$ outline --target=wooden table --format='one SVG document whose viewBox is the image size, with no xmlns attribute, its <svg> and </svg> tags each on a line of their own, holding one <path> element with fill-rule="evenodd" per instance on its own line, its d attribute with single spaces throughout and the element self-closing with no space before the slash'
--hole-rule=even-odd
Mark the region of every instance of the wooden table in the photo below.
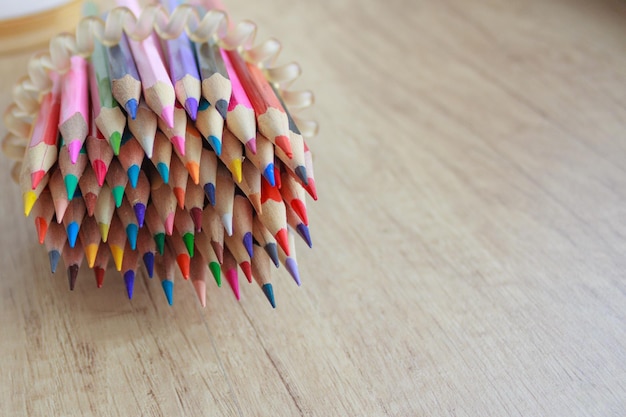
<svg viewBox="0 0 626 417">
<path fill-rule="evenodd" d="M 113 272 L 107 275 L 104 288 L 96 290 L 90 271 L 82 269 L 75 292 L 69 292 L 63 272 L 50 278 L 45 250 L 37 245 L 32 220 L 22 217 L 18 188 L 8 180 L 8 161 L 2 160 L 0 328 L 0 416 L 622 416 L 626 414 L 626 53 L 626 5 L 615 0 L 343 1 L 296 2 L 277 0 L 257 3 L 228 1 L 235 19 L 250 18 L 261 26 L 260 37 L 276 36 L 284 42 L 283 62 L 299 60 L 305 72 L 295 87 L 315 89 L 321 133 L 309 143 L 314 151 L 320 200 L 309 207 L 315 250 L 298 247 L 303 286 L 299 289 L 281 269 L 274 275 L 278 307 L 273 311 L 256 286 L 245 286 L 238 304 L 227 288 L 210 287 L 207 307 L 201 310 L 189 283 L 177 282 L 174 308 L 167 305 L 158 283 L 142 278 L 131 303 L 125 298 L 122 280 Z M 1 105 L 8 104 L 11 84 L 25 71 L 26 54 L 1 60 Z"/>
</svg>

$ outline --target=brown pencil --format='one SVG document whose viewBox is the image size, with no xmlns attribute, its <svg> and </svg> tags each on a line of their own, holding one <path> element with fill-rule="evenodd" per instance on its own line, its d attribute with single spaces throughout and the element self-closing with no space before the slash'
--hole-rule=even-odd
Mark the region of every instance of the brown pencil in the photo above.
<svg viewBox="0 0 626 417">
<path fill-rule="evenodd" d="M 98 249 L 96 258 L 93 267 L 97 288 L 101 288 L 103 285 L 105 275 L 110 260 L 111 254 L 110 250 L 105 242 L 101 241 Z"/>
<path fill-rule="evenodd" d="M 211 245 L 220 263 L 223 261 L 224 241 L 224 228 L 217 210 L 208 204 L 203 211 L 203 233 L 206 233 L 210 239 Z"/>
<path fill-rule="evenodd" d="M 70 290 L 74 290 L 79 269 L 81 265 L 84 258 L 84 254 L 80 239 L 75 246 L 70 246 L 68 241 L 63 249 L 62 256 L 67 272 L 69 287 Z"/>
<path fill-rule="evenodd" d="M 84 200 L 88 215 L 93 216 L 99 194 L 101 190 L 101 186 L 98 184 L 98 180 L 95 173 L 90 165 L 87 165 L 84 172 L 79 181 L 79 187 Z"/>
</svg>

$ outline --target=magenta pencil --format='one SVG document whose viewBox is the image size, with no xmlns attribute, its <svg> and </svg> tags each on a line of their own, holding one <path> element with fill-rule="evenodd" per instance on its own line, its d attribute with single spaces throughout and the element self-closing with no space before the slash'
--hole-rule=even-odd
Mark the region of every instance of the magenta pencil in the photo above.
<svg viewBox="0 0 626 417">
<path fill-rule="evenodd" d="M 61 94 L 61 105 L 60 112 L 59 129 L 69 152 L 71 163 L 75 164 L 81 149 L 87 137 L 89 122 L 88 83 L 87 72 L 87 62 L 83 57 L 74 55 L 71 59 L 71 65 L 70 69 L 64 76 L 63 88 Z"/>
</svg>

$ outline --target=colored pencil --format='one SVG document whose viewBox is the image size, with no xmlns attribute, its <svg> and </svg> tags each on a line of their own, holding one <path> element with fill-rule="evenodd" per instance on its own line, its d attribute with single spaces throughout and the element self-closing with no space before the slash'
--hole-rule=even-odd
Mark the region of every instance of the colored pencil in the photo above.
<svg viewBox="0 0 626 417">
<path fill-rule="evenodd" d="M 136 247 L 139 228 L 138 222 L 135 214 L 127 198 L 123 198 L 122 203 L 116 210 L 116 212 L 121 222 L 127 237 L 131 249 L 135 251 Z"/>
<path fill-rule="evenodd" d="M 202 229 L 202 220 L 205 197 L 202 187 L 191 182 L 192 183 L 188 183 L 185 198 L 185 208 L 193 222 L 195 231 L 198 232 Z"/>
<path fill-rule="evenodd" d="M 63 249 L 62 256 L 67 272 L 69 288 L 72 292 L 74 290 L 79 269 L 81 265 L 84 258 L 84 254 L 81 242 L 79 240 L 75 246 L 70 245 L 67 241 Z"/>
<path fill-rule="evenodd" d="M 89 268 L 94 268 L 95 263 L 101 240 L 101 235 L 96 221 L 94 217 L 85 217 L 80 228 L 79 236 L 82 243 Z"/>
<path fill-rule="evenodd" d="M 144 157 L 144 153 L 143 149 L 137 140 L 132 135 L 124 138 L 121 148 L 120 155 L 118 156 L 118 160 L 128 176 L 129 182 L 132 188 L 136 187 Z"/>
<path fill-rule="evenodd" d="M 240 188 L 250 201 L 257 214 L 262 212 L 261 197 L 261 173 L 257 169 L 247 157 L 242 164 L 242 182 L 238 185 Z"/>
<path fill-rule="evenodd" d="M 306 170 L 307 181 L 306 185 L 299 177 L 294 175 L 298 180 L 310 196 L 315 200 L 317 200 L 317 193 L 314 176 L 314 171 L 313 167 L 312 154 L 306 143 L 304 143 L 304 158 Z M 289 173 L 292 173 L 291 169 Z"/>
<path fill-rule="evenodd" d="M 177 202 L 172 190 L 168 184 L 163 183 L 159 176 L 153 176 L 151 179 L 151 190 L 152 202 L 155 207 L 161 221 L 165 228 L 165 232 L 167 235 L 171 235 L 173 230 L 175 213 Z"/>
<path fill-rule="evenodd" d="M 124 254 L 122 262 L 121 271 L 123 277 L 128 298 L 132 299 L 133 295 L 136 272 L 138 265 L 139 252 L 130 247 L 130 243 L 126 241 L 126 246 L 124 250 Z"/>
<path fill-rule="evenodd" d="M 176 260 L 171 250 L 166 246 L 163 256 L 158 256 L 155 262 L 155 267 L 157 275 L 161 281 L 161 285 L 169 305 L 173 306 L 174 284 L 174 280 L 176 273 Z"/>
<path fill-rule="evenodd" d="M 67 209 L 69 202 L 63 181 L 62 175 L 60 170 L 56 170 L 50 179 L 49 188 L 52 196 L 53 202 L 55 208 L 55 212 L 57 223 L 62 223 L 63 218 Z"/>
<path fill-rule="evenodd" d="M 165 239 L 165 231 L 164 224 L 161 220 L 154 204 L 149 204 L 146 211 L 145 223 L 151 234 L 156 245 L 157 250 L 160 255 L 164 255 Z"/>
<path fill-rule="evenodd" d="M 104 183 L 109 167 L 114 155 L 112 149 L 105 139 L 93 135 L 89 135 L 86 140 L 86 151 L 93 170 L 96 176 L 99 185 L 101 188 Z"/>
<path fill-rule="evenodd" d="M 272 285 L 270 281 L 271 279 L 271 274 L 270 259 L 266 253 L 257 245 L 255 243 L 256 248 L 258 248 L 255 253 L 256 253 L 251 262 L 252 274 L 255 280 L 261 288 L 266 297 L 274 309 L 276 306 L 275 299 Z"/>
<path fill-rule="evenodd" d="M 163 181 L 167 184 L 169 183 L 171 158 L 172 156 L 172 145 L 162 132 L 157 131 L 154 140 L 154 151 L 152 156 L 150 159 L 160 175 Z"/>
<path fill-rule="evenodd" d="M 78 182 L 84 171 L 88 161 L 86 150 L 83 146 L 75 157 L 73 163 L 70 158 L 70 154 L 67 152 L 61 152 L 58 158 L 58 167 L 62 173 L 67 195 L 69 200 L 72 200 L 78 185 Z M 62 150 L 68 146 L 65 142 L 61 148 Z"/>
<path fill-rule="evenodd" d="M 137 245 L 137 249 L 142 258 L 145 267 L 148 274 L 149 278 L 152 278 L 154 273 L 154 266 L 156 251 L 157 251 L 155 243 L 147 227 L 143 228 L 139 229 L 139 232 Z"/>
<path fill-rule="evenodd" d="M 279 265 L 279 260 L 278 249 L 277 244 L 275 239 L 272 235 L 267 229 L 261 222 L 258 216 L 254 216 L 253 223 L 253 236 L 256 241 L 262 246 L 273 262 L 276 267 L 280 266 Z M 290 248 L 290 254 L 291 252 L 291 246 Z"/>
<path fill-rule="evenodd" d="M 209 40 L 208 42 L 198 43 L 194 43 L 202 80 L 202 95 L 218 112 L 225 121 L 227 116 L 227 111 L 231 95 L 232 89 L 231 83 L 219 49 L 215 41 Z"/>
<path fill-rule="evenodd" d="M 201 153 L 199 177 L 201 185 L 209 202 L 213 206 L 215 206 L 216 200 L 215 190 L 217 171 L 217 158 L 214 152 L 212 152 L 206 149 L 202 149 Z"/>
<path fill-rule="evenodd" d="M 185 151 L 184 155 L 177 152 L 177 154 L 186 168 L 194 184 L 199 184 L 199 174 L 202 146 L 202 137 L 196 128 L 192 125 L 188 123 L 186 130 Z"/>
<path fill-rule="evenodd" d="M 240 289 L 239 285 L 238 276 L 237 263 L 234 257 L 228 248 L 224 248 L 224 261 L 222 267 L 223 273 L 237 300 L 240 300 Z"/>
<path fill-rule="evenodd" d="M 280 147 L 291 158 L 292 152 L 289 137 L 289 131 L 288 120 L 285 111 L 268 82 L 265 78 L 260 68 L 254 65 L 245 62 L 236 50 L 227 51 L 228 56 L 235 71 L 254 109 L 257 122 L 257 129 L 267 138 L 278 147 Z"/>
<path fill-rule="evenodd" d="M 106 270 L 107 270 L 111 254 L 110 250 L 107 244 L 101 241 L 98 250 L 97 255 L 93 267 L 97 288 L 101 288 L 103 285 Z"/>
<path fill-rule="evenodd" d="M 206 262 L 200 253 L 191 258 L 190 265 L 190 277 L 196 293 L 200 303 L 202 307 L 206 307 L 206 281 L 209 275 L 209 270 Z"/>
<path fill-rule="evenodd" d="M 216 209 L 209 205 L 204 208 L 203 215 L 203 233 L 206 233 L 210 239 L 211 245 L 220 263 L 223 261 L 224 241 L 224 229 L 219 215 Z"/>
<path fill-rule="evenodd" d="M 44 242 L 48 255 L 52 274 L 56 273 L 57 266 L 67 240 L 67 235 L 65 229 L 60 223 L 53 222 L 49 225 L 49 229 Z"/>
<path fill-rule="evenodd" d="M 96 207 L 94 212 L 94 216 L 98 224 L 103 242 L 107 242 L 112 220 L 115 210 L 115 201 L 112 193 L 108 185 L 104 184 L 96 202 Z"/>
<path fill-rule="evenodd" d="M 166 238 L 166 242 L 172 253 L 175 257 L 177 263 L 184 279 L 189 279 L 190 273 L 190 260 L 191 258 L 185 245 L 182 237 L 178 231 L 174 229 L 172 234 Z"/>
<path fill-rule="evenodd" d="M 195 243 L 197 251 L 202 254 L 203 258 L 207 264 L 219 288 L 221 285 L 221 271 L 220 262 L 216 254 L 209 236 L 205 231 L 202 231 L 195 234 Z"/>
<path fill-rule="evenodd" d="M 252 249 L 253 237 L 252 233 L 253 225 L 253 209 L 248 199 L 240 192 L 235 192 L 233 207 L 233 236 L 236 240 L 240 240 L 245 248 L 249 256 L 253 257 L 253 247 Z"/>
<path fill-rule="evenodd" d="M 94 113 L 96 125 L 108 141 L 114 153 L 119 154 L 121 140 L 126 124 L 126 119 L 112 93 L 109 72 L 109 64 L 106 49 L 100 41 L 95 38 L 94 46 L 89 67 L 89 80 L 92 108 Z"/>
<path fill-rule="evenodd" d="M 181 160 L 175 155 L 173 155 L 171 160 L 170 167 L 170 185 L 178 203 L 179 207 L 184 208 L 185 196 L 189 175 Z"/>
<path fill-rule="evenodd" d="M 197 113 L 201 92 L 201 82 L 196 61 L 191 43 L 184 30 L 179 37 L 174 39 L 164 41 L 165 48 L 167 55 L 171 80 L 174 85 L 176 97 L 181 105 L 183 105 L 192 120 L 196 120 Z M 179 5 L 179 0 L 168 0 L 165 2 L 167 11 L 172 12 Z"/>
<path fill-rule="evenodd" d="M 37 200 L 32 210 L 36 229 L 38 235 L 38 239 L 40 244 L 44 243 L 48 228 L 55 213 L 52 196 L 49 190 L 44 190 Z"/>
<path fill-rule="evenodd" d="M 243 146 L 228 129 L 224 129 L 222 141 L 222 152 L 219 158 L 221 160 L 231 173 L 233 178 L 236 183 L 241 183 L 242 179 Z"/>
<path fill-rule="evenodd" d="M 117 215 L 114 215 L 111 220 L 111 224 L 107 239 L 106 241 L 110 249 L 114 261 L 115 267 L 118 272 L 121 272 L 122 268 L 122 264 L 125 252 L 127 237 L 121 221 Z"/>
<path fill-rule="evenodd" d="M 238 265 L 239 265 L 247 279 L 251 282 L 252 277 L 251 272 L 251 258 L 244 245 L 242 241 L 234 236 L 225 235 L 224 238 L 225 250 L 228 249 L 235 259 Z"/>
<path fill-rule="evenodd" d="M 289 246 L 290 250 L 290 254 L 288 255 L 281 249 L 283 248 L 278 248 L 278 254 L 280 262 L 283 264 L 298 286 L 302 285 L 301 284 L 298 265 L 296 257 L 296 251 L 294 235 L 291 231 L 288 235 Z"/>
<path fill-rule="evenodd" d="M 292 208 L 295 213 L 304 224 L 308 226 L 308 218 L 306 206 L 306 198 L 305 191 L 297 180 L 286 172 L 281 173 L 282 185 L 280 191 L 286 205 Z"/>
<path fill-rule="evenodd" d="M 174 223 L 175 228 L 181 236 L 181 237 L 190 256 L 193 257 L 194 255 L 194 242 L 195 226 L 188 212 L 180 208 L 177 208 L 175 216 Z"/>
<path fill-rule="evenodd" d="M 222 134 L 224 126 L 224 120 L 215 107 L 210 105 L 206 99 L 202 99 L 199 105 L 198 114 L 195 125 L 207 142 L 218 156 L 222 153 Z"/>
<path fill-rule="evenodd" d="M 147 105 L 144 100 L 141 100 L 137 109 L 135 119 L 128 118 L 128 127 L 132 134 L 140 144 L 148 158 L 152 158 L 153 154 L 155 137 L 157 129 L 157 116 Z"/>
<path fill-rule="evenodd" d="M 226 120 L 229 130 L 250 150 L 252 154 L 256 154 L 256 122 L 254 110 L 234 68 L 233 68 L 228 55 L 223 49 L 220 49 L 220 53 L 231 81 L 232 91 L 228 108 Z"/>
<path fill-rule="evenodd" d="M 61 81 L 60 77 L 55 73 L 51 73 L 50 77 L 52 81 L 52 89 L 43 97 L 37 117 L 35 121 L 29 144 L 24 157 L 25 164 L 28 168 L 30 174 L 31 184 L 31 188 L 35 189 L 39 183 L 48 172 L 57 160 L 58 148 L 58 129 L 60 113 L 60 103 Z"/>
<path fill-rule="evenodd" d="M 91 166 L 87 165 L 79 181 L 79 188 L 83 197 L 87 211 L 89 216 L 93 216 L 95 209 L 98 197 L 101 190 L 101 186 L 99 185 L 95 174 Z"/>
<path fill-rule="evenodd" d="M 28 217 L 35 203 L 54 175 L 45 174 L 34 189 L 32 187 L 32 183 L 30 174 L 26 164 L 23 163 L 19 178 L 20 189 L 22 194 L 22 198 L 24 207 L 24 215 Z M 59 179 L 62 193 L 65 194 L 62 176 L 57 169 L 54 173 L 58 172 Z"/>
<path fill-rule="evenodd" d="M 249 159 L 262 174 L 264 178 L 268 181 L 271 186 L 276 186 L 274 170 L 274 146 L 268 139 L 259 133 L 256 135 L 256 142 L 257 150 L 256 154 L 251 153 L 247 148 L 246 151 L 246 159 Z"/>
<path fill-rule="evenodd" d="M 126 186 L 128 183 L 128 177 L 125 171 L 121 165 L 118 159 L 113 159 L 109 167 L 106 178 L 106 182 L 109 186 L 115 202 L 115 207 L 120 207 Z"/>
<path fill-rule="evenodd" d="M 216 184 L 216 204 L 215 208 L 228 235 L 232 235 L 233 229 L 233 211 L 234 191 L 235 187 L 232 179 L 232 175 L 222 163 L 218 164 Z"/>
<path fill-rule="evenodd" d="M 270 186 L 266 180 L 262 178 L 261 191 L 261 196 L 262 212 L 257 214 L 260 220 L 275 238 L 279 246 L 283 248 L 288 255 L 289 253 L 287 230 L 287 222 L 285 205 L 278 189 Z"/>
<path fill-rule="evenodd" d="M 63 87 L 61 93 L 61 101 L 59 125 L 59 130 L 64 139 L 70 158 L 71 163 L 75 165 L 88 133 L 89 121 L 89 114 L 87 71 L 87 62 L 82 56 L 74 55 L 71 59 L 71 65 L 69 71 L 63 76 Z"/>
<path fill-rule="evenodd" d="M 79 231 L 86 212 L 84 201 L 82 198 L 76 198 L 71 200 L 63 218 L 63 222 L 68 236 L 68 242 L 70 247 L 74 248 L 78 239 Z"/>
<path fill-rule="evenodd" d="M 148 204 L 150 196 L 150 183 L 144 171 L 139 172 L 137 186 L 134 188 L 127 186 L 125 193 L 128 200 L 133 209 L 139 228 L 143 227 L 145 218 L 146 208 Z"/>
<path fill-rule="evenodd" d="M 172 144 L 175 149 L 184 156 L 185 152 L 186 126 L 187 126 L 187 115 L 184 109 L 177 104 L 173 109 L 173 124 L 171 127 L 161 119 L 158 119 L 158 128 L 162 131 Z"/>
<path fill-rule="evenodd" d="M 111 86 L 112 93 L 117 102 L 123 105 L 131 119 L 135 119 L 137 115 L 137 110 L 141 95 L 142 85 L 140 77 L 125 34 L 123 33 L 118 44 L 107 48 Z"/>
<path fill-rule="evenodd" d="M 298 234 L 305 242 L 309 247 L 312 247 L 312 242 L 309 229 L 307 225 L 299 218 L 293 209 L 289 206 L 285 206 L 287 222 L 291 228 L 295 230 Z M 289 255 L 289 253 L 286 254 Z"/>
<path fill-rule="evenodd" d="M 308 185 L 308 179 L 306 167 L 304 148 L 304 140 L 302 136 L 291 131 L 289 132 L 291 147 L 292 145 L 292 156 L 290 159 L 280 148 L 276 148 L 276 155 L 283 163 L 290 170 L 301 180 L 304 185 Z"/>
</svg>

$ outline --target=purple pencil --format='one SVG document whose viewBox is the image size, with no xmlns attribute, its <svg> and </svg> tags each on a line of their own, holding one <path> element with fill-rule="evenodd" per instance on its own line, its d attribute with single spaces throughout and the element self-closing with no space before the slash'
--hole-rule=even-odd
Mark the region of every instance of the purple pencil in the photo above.
<svg viewBox="0 0 626 417">
<path fill-rule="evenodd" d="M 168 62 L 170 78 L 174 86 L 176 97 L 179 102 L 186 110 L 192 120 L 196 120 L 201 91 L 201 82 L 199 73 L 192 46 L 188 37 L 184 30 L 179 37 L 165 42 L 166 56 Z M 164 0 L 165 6 L 170 13 L 179 5 L 180 0 Z"/>
</svg>

